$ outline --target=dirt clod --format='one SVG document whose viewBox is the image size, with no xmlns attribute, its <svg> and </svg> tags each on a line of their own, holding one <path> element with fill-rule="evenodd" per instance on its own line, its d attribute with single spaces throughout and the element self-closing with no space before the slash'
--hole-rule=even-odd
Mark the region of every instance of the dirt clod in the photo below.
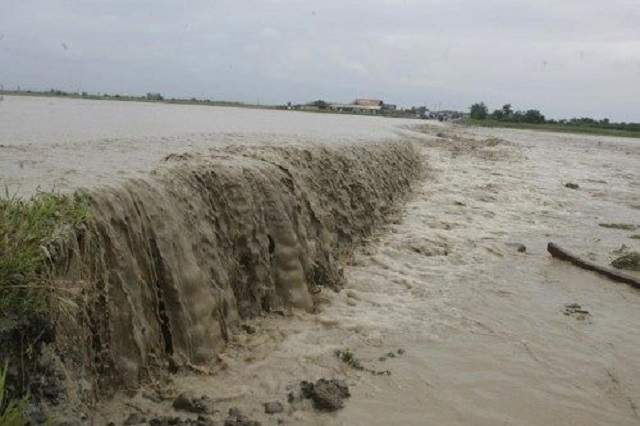
<svg viewBox="0 0 640 426">
<path fill-rule="evenodd" d="M 230 408 L 228 413 L 228 417 L 224 420 L 224 426 L 261 426 L 260 422 L 250 419 L 241 413 L 241 411 L 237 408 Z"/>
<path fill-rule="evenodd" d="M 243 324 L 241 327 L 247 334 L 252 335 L 256 333 L 256 328 L 248 324 Z"/>
<path fill-rule="evenodd" d="M 275 414 L 283 412 L 284 409 L 282 404 L 278 401 L 273 401 L 265 403 L 264 402 L 264 407 L 266 415 L 267 414 Z"/>
<path fill-rule="evenodd" d="M 162 417 L 154 418 L 149 421 L 149 426 L 215 426 L 219 423 L 217 423 L 208 417 L 200 416 L 196 419 L 183 418 L 175 417 L 166 417 Z"/>
<path fill-rule="evenodd" d="M 517 252 L 521 253 L 525 253 L 527 249 L 527 248 L 524 244 L 516 242 L 509 242 L 505 244 L 509 247 L 510 247 L 514 248 Z"/>
<path fill-rule="evenodd" d="M 173 404 L 173 409 L 199 414 L 207 413 L 209 408 L 210 401 L 206 396 L 196 397 L 194 393 L 189 391 L 181 393 L 174 401 Z"/>
<path fill-rule="evenodd" d="M 322 411 L 335 411 L 344 407 L 344 399 L 350 397 L 349 389 L 344 381 L 335 379 L 325 379 L 323 378 L 314 383 L 304 381 L 300 383 L 303 396 L 312 400 L 315 408 Z"/>
<path fill-rule="evenodd" d="M 579 320 L 583 320 L 590 316 L 590 312 L 582 307 L 580 304 L 575 303 L 571 303 L 565 305 L 564 315 L 568 316 L 572 316 Z"/>
<path fill-rule="evenodd" d="M 569 182 L 570 183 L 566 183 L 565 186 L 566 187 L 570 189 L 574 189 L 575 190 L 579 189 L 579 185 L 578 184 Z"/>
<path fill-rule="evenodd" d="M 377 370 L 365 367 L 361 362 L 355 355 L 354 353 L 347 349 L 345 350 L 337 350 L 333 353 L 335 353 L 336 357 L 346 364 L 357 370 L 361 371 L 365 371 L 377 376 L 382 375 L 389 375 L 392 373 L 388 370 Z M 390 352 L 377 360 L 382 361 L 386 360 L 386 357 L 395 357 L 395 353 Z"/>
</svg>

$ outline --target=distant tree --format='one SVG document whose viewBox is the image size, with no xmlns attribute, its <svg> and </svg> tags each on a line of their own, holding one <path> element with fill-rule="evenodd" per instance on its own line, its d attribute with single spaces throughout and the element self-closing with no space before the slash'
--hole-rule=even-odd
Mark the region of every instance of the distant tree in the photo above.
<svg viewBox="0 0 640 426">
<path fill-rule="evenodd" d="M 539 110 L 529 110 L 524 113 L 524 117 L 523 119 L 526 123 L 539 124 L 543 124 L 545 121 L 545 116 L 538 111 Z"/>
<path fill-rule="evenodd" d="M 476 119 L 483 120 L 487 118 L 488 114 L 488 109 L 486 105 L 482 102 L 478 103 L 474 103 L 470 108 L 470 116 L 472 119 Z"/>
<path fill-rule="evenodd" d="M 503 110 L 499 109 L 495 109 L 491 114 L 491 118 L 495 120 L 503 120 L 504 118 L 504 114 Z"/>
<path fill-rule="evenodd" d="M 511 121 L 520 122 L 524 122 L 524 115 L 525 113 L 521 111 L 515 111 L 511 116 Z"/>
<path fill-rule="evenodd" d="M 328 108 L 329 104 L 326 101 L 322 100 L 317 100 L 313 102 L 312 101 L 311 106 L 315 106 L 319 108 L 320 109 L 324 109 Z"/>
<path fill-rule="evenodd" d="M 503 116 L 508 117 L 512 115 L 513 113 L 512 105 L 510 104 L 505 104 L 504 106 L 503 104 L 502 110 Z"/>
</svg>

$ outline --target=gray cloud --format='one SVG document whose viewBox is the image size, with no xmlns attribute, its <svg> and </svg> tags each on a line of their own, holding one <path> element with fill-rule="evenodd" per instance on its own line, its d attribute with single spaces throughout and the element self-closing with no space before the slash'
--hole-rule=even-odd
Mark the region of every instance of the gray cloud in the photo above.
<svg viewBox="0 0 640 426">
<path fill-rule="evenodd" d="M 464 108 L 473 101 L 484 100 L 494 107 L 509 101 L 522 108 L 537 107 L 553 116 L 588 115 L 640 122 L 640 3 L 636 0 L 534 0 L 327 0 L 320 2 L 293 0 L 192 0 L 188 1 L 113 0 L 3 0 L 0 9 L 0 83 L 9 86 L 131 93 L 159 91 L 171 96 L 189 96 L 269 102 L 304 101 L 316 98 L 347 101 L 358 96 L 380 97 L 405 105 L 426 103 L 451 108 Z"/>
</svg>

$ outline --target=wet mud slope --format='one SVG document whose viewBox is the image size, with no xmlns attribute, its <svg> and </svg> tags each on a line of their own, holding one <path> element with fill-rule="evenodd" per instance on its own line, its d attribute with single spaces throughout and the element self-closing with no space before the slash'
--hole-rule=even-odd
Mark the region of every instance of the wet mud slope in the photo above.
<svg viewBox="0 0 640 426">
<path fill-rule="evenodd" d="M 342 146 L 236 147 L 212 150 L 205 155 L 171 155 L 148 178 L 131 180 L 120 186 L 90 192 L 91 217 L 68 241 L 50 249 L 56 266 L 57 283 L 72 291 L 72 308 L 56 321 L 55 351 L 63 355 L 64 377 L 70 400 L 91 401 L 110 395 L 116 389 L 132 389 L 184 368 L 199 369 L 212 365 L 231 335 L 238 331 L 239 321 L 269 312 L 285 314 L 292 308 L 313 312 L 315 296 L 322 288 L 339 289 L 343 283 L 342 265 L 357 244 L 381 223 L 410 189 L 412 182 L 421 175 L 422 166 L 413 144 L 391 142 Z"/>
</svg>

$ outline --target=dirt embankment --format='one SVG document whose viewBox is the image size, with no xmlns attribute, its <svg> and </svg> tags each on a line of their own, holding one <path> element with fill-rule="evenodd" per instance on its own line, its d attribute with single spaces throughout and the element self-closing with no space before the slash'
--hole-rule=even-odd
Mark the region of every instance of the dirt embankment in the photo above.
<svg viewBox="0 0 640 426">
<path fill-rule="evenodd" d="M 64 243 L 50 249 L 56 265 L 57 285 L 64 286 L 70 305 L 55 323 L 55 352 L 63 355 L 61 374 L 72 399 L 91 401 L 109 394 L 114 389 L 132 388 L 172 371 L 209 365 L 242 320 L 268 312 L 285 313 L 293 307 L 314 310 L 314 295 L 323 288 L 339 289 L 343 282 L 341 262 L 352 253 L 353 247 L 385 219 L 422 171 L 420 157 L 408 142 L 332 147 L 234 147 L 211 151 L 207 156 L 172 155 L 148 178 L 129 181 L 120 187 L 100 190 L 89 195 L 91 218 Z"/>
</svg>

